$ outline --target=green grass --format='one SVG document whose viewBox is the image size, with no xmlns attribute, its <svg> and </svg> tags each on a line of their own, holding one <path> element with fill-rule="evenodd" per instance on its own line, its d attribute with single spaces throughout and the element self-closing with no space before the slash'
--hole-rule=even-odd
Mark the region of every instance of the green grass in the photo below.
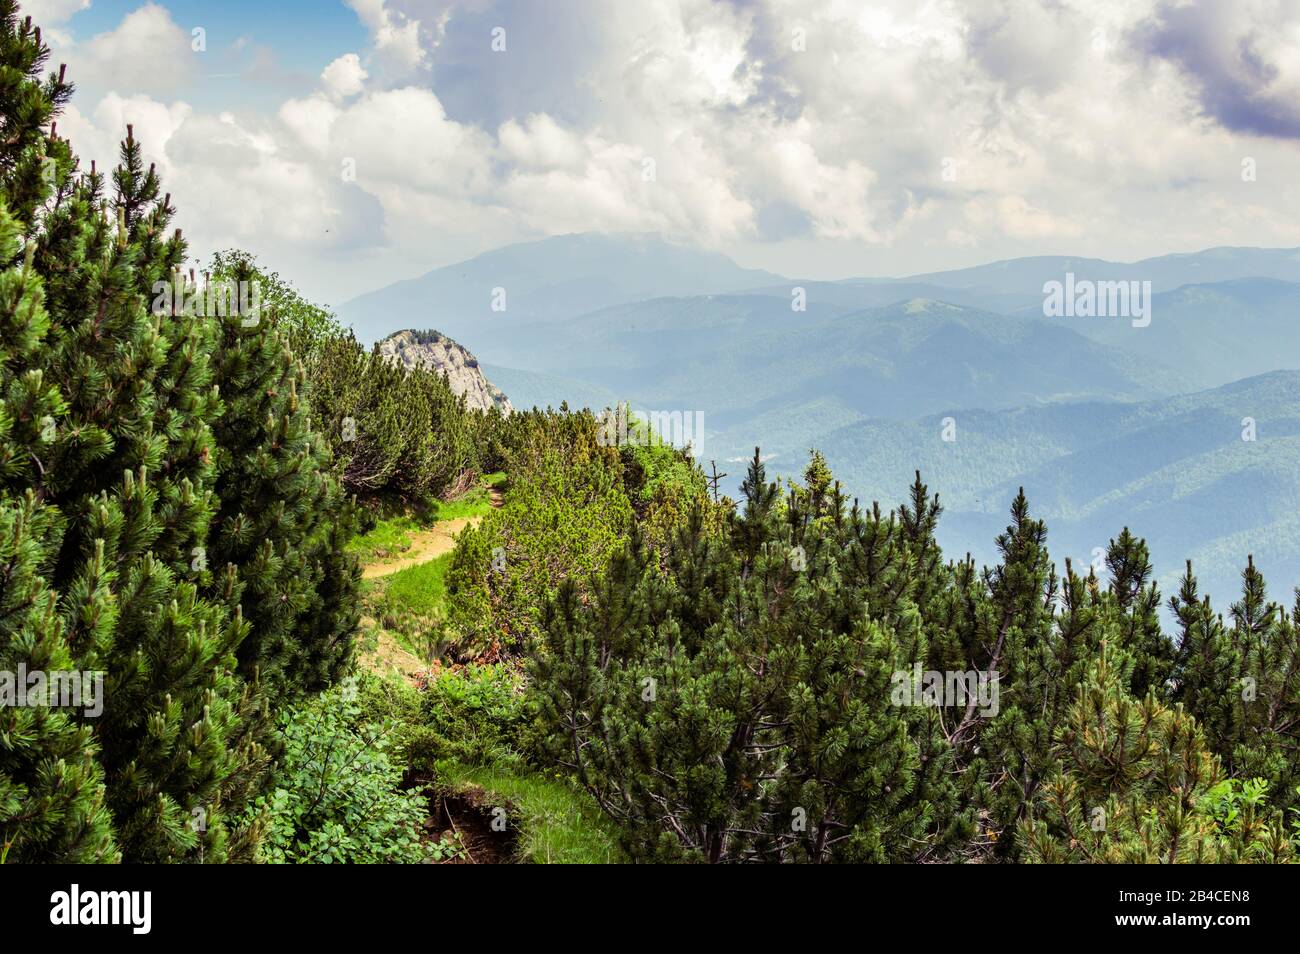
<svg viewBox="0 0 1300 954">
<path fill-rule="evenodd" d="M 426 510 L 408 512 L 378 519 L 375 526 L 369 532 L 354 537 L 348 546 L 349 551 L 356 554 L 363 563 L 400 555 L 412 545 L 412 534 L 428 529 L 440 521 L 487 515 L 492 509 L 490 490 L 504 491 L 507 476 L 502 472 L 482 476 L 477 485 L 453 501 L 437 501 Z"/>
<path fill-rule="evenodd" d="M 437 634 L 438 620 L 445 618 L 446 583 L 445 576 L 453 555 L 448 553 L 432 560 L 406 568 L 387 576 L 363 582 L 362 599 L 367 612 L 392 634 L 403 648 L 421 658 L 431 651 L 427 639 Z"/>
<path fill-rule="evenodd" d="M 430 615 L 442 607 L 446 597 L 446 573 L 451 564 L 452 553 L 447 553 L 433 560 L 406 568 L 386 578 L 384 596 L 388 606 L 418 615 Z"/>
<path fill-rule="evenodd" d="M 433 512 L 435 521 L 441 521 L 485 515 L 493 509 L 486 488 L 474 488 L 455 500 L 448 502 L 439 502 L 434 505 Z"/>
<path fill-rule="evenodd" d="M 411 546 L 411 534 L 429 527 L 434 522 L 434 518 L 425 518 L 412 514 L 403 514 L 390 518 L 380 519 L 372 529 L 364 534 L 354 537 L 348 546 L 349 551 L 357 554 L 363 563 L 386 557 L 397 556 Z"/>
<path fill-rule="evenodd" d="M 439 780 L 452 786 L 473 784 L 513 802 L 521 816 L 518 823 L 521 860 L 532 863 L 585 864 L 625 863 L 625 858 L 611 826 L 589 797 L 561 780 L 548 778 L 540 774 L 516 771 L 503 766 L 468 767 L 450 760 L 441 760 L 435 765 Z"/>
<path fill-rule="evenodd" d="M 453 501 L 437 502 L 433 509 L 433 519 L 438 520 L 446 520 L 487 515 L 492 509 L 490 489 L 504 490 L 506 478 L 504 473 L 499 472 L 481 477 L 477 485 Z"/>
</svg>

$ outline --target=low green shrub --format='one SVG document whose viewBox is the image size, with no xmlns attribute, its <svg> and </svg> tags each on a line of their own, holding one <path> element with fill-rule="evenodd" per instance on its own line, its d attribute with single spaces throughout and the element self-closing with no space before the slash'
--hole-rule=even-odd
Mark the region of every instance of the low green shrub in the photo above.
<svg viewBox="0 0 1300 954">
<path fill-rule="evenodd" d="M 432 759 L 453 758 L 473 765 L 501 760 L 516 763 L 527 756 L 530 720 L 524 696 L 522 675 L 507 664 L 491 664 L 452 669 L 432 675 L 419 697 L 420 710 L 418 730 L 408 739 L 408 752 L 413 764 L 429 765 Z"/>
<path fill-rule="evenodd" d="M 279 731 L 283 751 L 272 790 L 253 805 L 253 816 L 260 815 L 265 831 L 260 847 L 261 860 L 273 863 L 417 863 L 451 849 L 421 843 L 420 833 L 427 809 L 419 793 L 401 791 L 404 767 L 390 757 L 394 724 L 390 721 L 366 721 L 356 680 L 349 680 L 282 716 Z"/>
</svg>

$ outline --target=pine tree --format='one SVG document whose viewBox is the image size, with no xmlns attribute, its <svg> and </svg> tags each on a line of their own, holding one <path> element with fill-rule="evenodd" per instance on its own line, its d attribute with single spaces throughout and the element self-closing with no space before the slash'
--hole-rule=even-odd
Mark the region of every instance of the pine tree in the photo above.
<svg viewBox="0 0 1300 954">
<path fill-rule="evenodd" d="M 57 511 L 40 503 L 34 492 L 15 489 L 32 480 L 54 423 L 62 413 L 61 397 L 34 365 L 48 327 L 40 282 L 29 260 L 18 255 L 19 224 L 0 206 L 0 260 L 22 262 L 0 272 L 0 344 L 7 359 L 0 367 L 0 518 L 0 673 L 8 684 L 0 695 L 27 689 L 27 674 L 40 673 L 47 679 L 77 674 L 64 634 L 55 594 L 44 578 L 60 541 L 61 523 Z M 117 860 L 92 729 L 79 723 L 53 699 L 28 700 L 20 706 L 16 697 L 0 699 L 0 861 L 19 862 L 51 861 L 79 863 Z"/>
<path fill-rule="evenodd" d="M 129 127 L 111 178 L 92 168 L 82 174 L 69 144 L 56 136 L 53 119 L 72 91 L 63 75 L 37 76 L 49 54 L 36 30 L 2 2 L 0 16 L 0 108 L 6 133 L 0 154 L 0 213 L 0 492 L 0 663 L 103 673 L 103 713 L 26 710 L 0 712 L 0 854 L 32 860 L 215 861 L 252 858 L 258 823 L 233 825 L 265 777 L 269 756 L 261 743 L 271 722 L 270 704 L 324 687 L 345 663 L 355 618 L 356 569 L 344 550 L 353 525 L 319 439 L 308 428 L 301 370 L 269 327 L 235 333 L 212 316 L 210 299 L 193 308 L 197 283 L 180 274 L 185 242 L 171 224 L 174 209 Z"/>
<path fill-rule="evenodd" d="M 177 574 L 192 573 L 195 562 L 202 564 L 208 526 L 212 520 L 216 502 L 210 490 L 215 476 L 211 427 L 222 411 L 211 362 L 218 335 L 208 307 L 186 309 L 173 297 L 172 307 L 159 307 L 156 297 L 162 288 L 177 289 L 186 247 L 179 230 L 166 234 L 175 211 L 167 194 L 160 199 L 161 184 L 153 164 L 145 169 L 140 145 L 129 125 L 120 149 L 119 163 L 113 172 L 114 196 L 112 204 L 120 235 L 133 253 L 132 270 L 134 286 L 158 324 L 163 353 L 157 369 L 155 431 L 167 439 L 164 452 L 169 480 L 161 485 L 158 511 L 162 530 L 150 549 Z"/>
<path fill-rule="evenodd" d="M 234 675 L 236 649 L 249 627 L 201 595 L 200 580 L 191 579 L 194 555 L 203 552 L 214 508 L 211 424 L 220 409 L 206 361 L 206 334 L 192 315 L 150 315 L 143 290 L 159 266 L 141 264 L 146 252 L 132 230 L 159 215 L 157 200 L 134 201 L 133 182 L 147 195 L 157 190 L 148 177 L 131 173 L 138 147 L 128 135 L 116 206 L 102 197 L 103 177 L 93 172 L 82 177 L 49 212 L 36 239 L 35 265 L 45 280 L 51 328 L 44 364 L 68 404 L 39 489 L 68 521 L 49 581 L 61 592 L 67 640 L 81 668 L 106 671 L 106 710 L 95 726 L 119 846 L 129 861 L 221 860 L 229 845 L 224 819 L 227 791 L 241 789 L 240 775 L 264 760 L 255 747 L 236 746 L 246 694 Z"/>
<path fill-rule="evenodd" d="M 42 284 L 33 264 L 35 245 L 19 239 L 34 232 L 48 202 L 59 199 L 60 186 L 72 165 L 68 145 L 55 136 L 52 119 L 73 92 L 61 69 L 43 80 L 37 78 L 50 53 L 29 18 L 19 21 L 15 3 L 0 3 L 0 116 L 4 117 L 5 135 L 0 147 L 0 343 L 5 358 L 0 368 L 0 631 L 0 668 L 17 688 L 21 672 L 41 673 L 47 678 L 83 678 L 66 638 L 54 591 L 47 580 L 61 541 L 64 524 L 58 510 L 45 504 L 44 477 L 61 441 L 58 425 L 66 410 L 63 398 L 41 366 L 49 328 Z M 111 861 L 117 858 L 92 729 L 77 722 L 77 715 L 47 699 L 21 707 L 12 698 L 0 707 L 0 857 L 12 861 Z"/>
<path fill-rule="evenodd" d="M 1151 691 L 1166 699 L 1171 689 L 1168 684 L 1173 672 L 1175 647 L 1163 633 L 1158 613 L 1160 602 L 1159 589 L 1152 580 L 1153 570 L 1146 541 L 1138 539 L 1125 527 L 1118 538 L 1110 541 L 1105 560 L 1110 577 L 1109 593 L 1118 629 L 1117 645 L 1123 648 L 1134 661 L 1129 691 L 1136 698 L 1142 699 Z"/>
<path fill-rule="evenodd" d="M 810 453 L 810 460 L 803 473 L 804 486 L 801 490 L 803 495 L 806 496 L 807 508 L 812 519 L 822 517 L 829 512 L 831 501 L 831 490 L 833 482 L 833 476 L 826 460 L 820 452 L 814 449 Z"/>
<path fill-rule="evenodd" d="M 1210 726 L 1211 745 L 1231 775 L 1264 783 L 1271 803 L 1286 810 L 1300 806 L 1300 773 L 1294 754 L 1300 731 L 1300 644 L 1295 615 L 1287 615 L 1279 605 L 1269 602 L 1264 577 L 1249 555 L 1242 576 L 1242 596 L 1229 607 L 1230 627 L 1216 630 L 1218 638 L 1202 645 L 1189 659 L 1184 673 L 1188 684 L 1188 707 Z"/>
<path fill-rule="evenodd" d="M 564 585 L 544 616 L 545 648 L 532 659 L 532 682 L 556 758 L 575 772 L 602 807 L 625 827 L 633 851 L 640 857 L 728 861 L 888 860 L 905 856 L 937 822 L 932 804 L 916 799 L 921 755 L 910 734 L 911 709 L 892 703 L 894 676 L 924 654 L 916 611 L 902 600 L 895 620 L 869 616 L 840 575 L 840 552 L 852 545 L 849 520 L 801 518 L 798 494 L 782 505 L 756 451 L 744 483 L 744 506 L 722 538 L 707 532 L 708 520 L 697 508 L 663 555 L 656 558 L 637 536 L 583 603 L 571 583 Z M 795 545 L 803 548 L 806 564 L 792 558 Z"/>
<path fill-rule="evenodd" d="M 1295 755 L 1300 736 L 1300 596 L 1298 592 L 1291 614 L 1273 613 L 1268 627 L 1259 633 L 1253 649 L 1247 656 L 1244 681 L 1239 688 L 1242 726 L 1240 741 L 1225 757 L 1234 775 L 1246 779 L 1260 779 L 1267 783 L 1271 803 L 1289 812 L 1300 809 L 1300 762 Z"/>
<path fill-rule="evenodd" d="M 33 25 L 30 16 L 19 19 L 17 3 L 12 0 L 0 0 L 0 117 L 4 117 L 4 135 L 0 140 L 0 191 L 4 196 L 8 212 L 19 224 L 24 234 L 31 235 L 46 203 L 57 196 L 55 183 L 64 181 L 74 163 L 68 143 L 57 138 L 54 120 L 73 94 L 73 85 L 66 81 L 64 67 L 40 80 L 40 74 L 49 58 L 49 49 L 42 39 L 40 27 Z"/>
<path fill-rule="evenodd" d="M 912 597 L 917 606 L 929 610 L 930 601 L 944 588 L 947 580 L 942 561 L 942 554 L 935 538 L 938 522 L 943 511 L 937 492 L 931 498 L 918 470 L 909 492 L 909 502 L 898 507 L 898 516 L 909 557 L 913 582 Z"/>
<path fill-rule="evenodd" d="M 745 505 L 734 521 L 732 534 L 738 554 L 746 564 L 752 564 L 768 534 L 768 524 L 772 519 L 779 501 L 779 491 L 775 483 L 769 484 L 766 479 L 760 448 L 756 447 L 741 485 L 740 492 Z"/>
<path fill-rule="evenodd" d="M 1212 811 L 1212 799 L 1222 791 L 1223 771 L 1195 720 L 1180 707 L 1166 708 L 1151 695 L 1138 702 L 1127 693 L 1128 667 L 1116 668 L 1109 653 L 1103 651 L 1071 707 L 1055 748 L 1058 769 L 1038 792 L 1021 828 L 1027 861 L 1054 863 L 1210 863 L 1290 860 L 1293 854 L 1278 814 L 1250 806 L 1245 813 L 1220 822 Z"/>
<path fill-rule="evenodd" d="M 1179 627 L 1173 698 L 1195 717 L 1203 729 L 1212 750 L 1219 753 L 1229 752 L 1239 736 L 1241 710 L 1237 703 L 1242 687 L 1243 662 L 1240 651 L 1224 625 L 1222 617 L 1214 613 L 1209 597 L 1200 598 L 1196 579 L 1189 560 L 1178 593 L 1171 597 L 1169 605 Z"/>
<path fill-rule="evenodd" d="M 0 703 L 0 859 L 12 862 L 50 862 L 83 863 L 117 860 L 96 745 L 90 727 L 80 724 L 53 699 L 26 699 L 20 706 L 12 696 Z M 39 573 L 50 556 L 50 543 L 58 540 L 56 513 L 38 504 L 30 493 L 25 499 L 0 498 L 0 566 L 5 582 L 0 588 L 0 673 L 7 684 L 0 694 L 7 696 L 32 673 L 81 679 L 66 648 L 53 593 Z"/>
<path fill-rule="evenodd" d="M 1225 771 L 1235 777 L 1264 783 L 1271 804 L 1286 811 L 1300 806 L 1300 776 L 1293 753 L 1300 734 L 1300 631 L 1300 602 L 1290 615 L 1268 600 L 1264 578 L 1249 556 L 1242 577 L 1242 598 L 1230 606 L 1231 627 L 1212 609 L 1209 597 L 1202 598 L 1189 561 L 1178 593 L 1168 602 L 1180 629 L 1173 670 L 1172 695 L 1202 725 L 1208 746 L 1224 763 Z"/>
<path fill-rule="evenodd" d="M 273 703 L 328 687 L 348 662 L 357 621 L 356 599 L 360 573 L 344 546 L 355 524 L 354 510 L 329 472 L 329 456 L 322 438 L 310 430 L 304 370 L 279 336 L 274 312 L 242 313 L 214 316 L 220 330 L 215 372 L 226 407 L 216 427 L 219 510 L 208 559 L 217 575 L 221 598 L 232 606 L 239 605 L 251 631 L 239 648 L 240 671 L 246 679 L 259 681 Z M 247 303 L 261 297 L 250 289 L 264 280 L 248 258 L 234 258 L 210 280 L 219 287 L 247 290 L 234 296 Z"/>
<path fill-rule="evenodd" d="M 965 668 L 997 675 L 999 687 L 998 713 L 982 720 L 971 703 L 949 736 L 964 767 L 969 799 L 981 807 L 984 819 L 980 836 L 983 845 L 994 844 L 999 855 L 1013 858 L 1018 850 L 1016 827 L 1045 776 L 1053 769 L 1051 746 L 1060 685 L 1056 669 L 1061 663 L 1078 664 L 1071 642 L 1059 644 L 1053 639 L 1053 609 L 1057 596 L 1055 573 L 1046 546 L 1046 527 L 1030 516 L 1028 501 L 1022 488 L 1011 506 L 1012 523 L 996 540 L 1003 562 L 984 573 L 983 592 L 972 591 L 974 625 Z M 1077 594 L 1078 586 L 1073 585 L 1067 599 Z M 1058 647 L 1066 654 L 1058 660 Z"/>
</svg>

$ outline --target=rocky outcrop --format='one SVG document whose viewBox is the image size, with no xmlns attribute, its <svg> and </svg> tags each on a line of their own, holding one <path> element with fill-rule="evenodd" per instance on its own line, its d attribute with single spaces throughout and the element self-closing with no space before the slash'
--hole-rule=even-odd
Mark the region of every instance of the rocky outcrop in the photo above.
<svg viewBox="0 0 1300 954">
<path fill-rule="evenodd" d="M 466 407 L 484 411 L 494 406 L 505 414 L 511 413 L 513 408 L 507 396 L 487 379 L 473 354 L 455 341 L 435 331 L 422 332 L 404 330 L 395 333 L 379 342 L 379 352 L 389 360 L 408 368 L 418 367 L 438 371 L 448 382 L 454 392 L 465 397 Z"/>
</svg>

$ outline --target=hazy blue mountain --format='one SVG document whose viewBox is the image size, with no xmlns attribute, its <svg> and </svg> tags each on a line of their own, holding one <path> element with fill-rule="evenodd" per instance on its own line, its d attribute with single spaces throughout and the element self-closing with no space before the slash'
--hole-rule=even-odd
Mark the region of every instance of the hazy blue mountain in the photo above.
<svg viewBox="0 0 1300 954">
<path fill-rule="evenodd" d="M 733 291 L 780 281 L 780 277 L 768 272 L 741 268 L 724 255 L 673 245 L 653 235 L 583 233 L 508 246 L 354 298 L 340 307 L 340 316 L 366 344 L 411 325 L 435 327 L 457 340 L 471 340 L 483 360 L 501 362 L 495 346 L 521 324 L 540 320 L 569 318 L 614 304 L 667 295 L 681 296 Z M 506 311 L 492 311 L 492 295 L 495 288 L 506 289 Z"/>
<path fill-rule="evenodd" d="M 1188 557 L 1216 596 L 1232 596 L 1247 553 L 1251 553 L 1276 583 L 1290 586 L 1300 571 L 1300 372 L 1273 372 L 1202 392 L 1127 404 L 1103 402 L 1068 403 L 999 411 L 955 411 L 956 441 L 942 441 L 943 420 L 937 415 L 910 421 L 859 421 L 821 436 L 817 444 L 847 487 L 865 501 L 898 502 L 917 468 L 947 507 L 939 538 L 951 555 L 969 551 L 984 563 L 994 559 L 993 537 L 1006 524 L 1006 510 L 1018 487 L 1024 486 L 1036 513 L 1048 520 L 1053 555 L 1085 563 L 1126 525 L 1149 541 L 1165 583 L 1173 582 Z M 1243 418 L 1254 420 L 1256 441 L 1243 441 Z M 784 470 L 795 472 L 800 462 L 792 453 Z M 1289 603 L 1287 591 L 1274 594 Z"/>
<path fill-rule="evenodd" d="M 1269 278 L 1247 278 L 1208 284 L 1185 285 L 1175 290 L 1154 295 L 1151 324 L 1136 328 L 1129 321 L 1105 319 L 1045 319 L 1062 322 L 1092 339 L 1168 365 L 1187 377 L 1190 387 L 1207 387 L 1274 370 L 1300 368 L 1300 285 Z"/>
<path fill-rule="evenodd" d="M 980 288 L 970 289 L 917 281 L 856 279 L 840 281 L 820 281 L 789 279 L 780 284 L 754 289 L 748 293 L 782 298 L 789 302 L 794 287 L 803 288 L 809 305 L 834 308 L 844 312 L 884 306 L 918 298 L 936 300 L 987 311 L 1008 313 L 1021 310 L 1028 305 L 1041 306 L 1042 292 L 1031 298 L 1022 292 L 1003 293 Z"/>
<path fill-rule="evenodd" d="M 900 278 L 856 278 L 837 281 L 790 279 L 759 270 L 745 269 L 723 255 L 669 243 L 654 235 L 582 233 L 508 246 L 354 298 L 340 308 L 341 317 L 368 343 L 406 326 L 435 326 L 455 338 L 472 341 L 485 362 L 543 372 L 549 369 L 520 360 L 519 331 L 539 322 L 572 321 L 610 307 L 660 298 L 676 299 L 746 293 L 788 305 L 794 286 L 805 289 L 811 314 L 878 308 L 922 297 L 991 312 L 1041 314 L 1044 283 L 1073 272 L 1078 280 L 1151 280 L 1155 292 L 1171 293 L 1184 286 L 1221 283 L 1222 303 L 1199 301 L 1191 294 L 1158 298 L 1157 309 L 1180 316 L 1199 309 L 1207 322 L 1217 321 L 1213 308 L 1284 308 L 1289 289 L 1267 283 L 1300 282 L 1300 249 L 1216 248 L 1125 263 L 1075 256 L 1035 256 Z M 1123 331 L 1119 323 L 1083 328 L 1081 332 L 1111 344 Z M 1161 332 L 1136 343 L 1137 353 L 1156 353 L 1164 344 Z M 1257 373 L 1266 369 L 1248 361 L 1214 379 L 1227 381 L 1234 372 Z M 506 289 L 506 311 L 492 311 L 492 290 Z M 1199 370 L 1202 359 L 1193 347 L 1178 357 L 1194 357 Z M 1200 354 L 1219 348 L 1202 344 Z"/>
<path fill-rule="evenodd" d="M 1153 292 L 1167 292 L 1189 284 L 1207 284 L 1257 278 L 1300 283 L 1300 249 L 1270 249 L 1221 247 L 1190 253 L 1161 256 L 1128 263 L 1076 256 L 1035 256 L 995 262 L 968 268 L 893 278 L 854 278 L 831 282 L 790 279 L 755 291 L 788 296 L 791 285 L 806 288 L 809 298 L 846 307 L 872 307 L 917 297 L 930 298 L 995 312 L 1041 312 L 1044 283 L 1063 280 L 1067 272 L 1073 272 L 1077 280 L 1104 281 L 1151 281 Z"/>
<path fill-rule="evenodd" d="M 574 410 L 586 407 L 599 409 L 616 404 L 620 400 L 616 391 L 598 385 L 542 373 L 492 365 L 483 365 L 484 373 L 505 392 L 514 407 L 521 410 L 552 407 L 557 409 L 566 401 Z"/>
<path fill-rule="evenodd" d="M 1126 351 L 1092 341 L 1063 324 L 989 313 L 923 299 L 849 313 L 812 301 L 807 312 L 793 313 L 786 298 L 745 295 L 653 300 L 609 308 L 571 321 L 519 329 L 508 346 L 529 368 L 490 366 L 486 370 L 517 406 L 568 403 L 600 409 L 621 398 L 638 410 L 703 412 L 707 436 L 704 452 L 721 460 L 745 455 L 757 444 L 784 461 L 824 442 L 824 436 L 857 422 L 885 419 L 903 420 L 965 408 L 1002 409 L 1059 402 L 1139 400 L 1177 392 L 1180 377 Z"/>
<path fill-rule="evenodd" d="M 1189 284 L 1202 284 L 1254 277 L 1274 278 L 1285 281 L 1300 281 L 1300 248 L 1269 249 L 1234 247 L 1219 247 L 1191 253 L 1172 254 L 1126 263 L 1071 256 L 1039 256 L 1000 261 L 970 268 L 915 275 L 897 279 L 871 279 L 858 281 L 925 284 L 972 293 L 1033 296 L 1041 303 L 1043 283 L 1062 279 L 1066 272 L 1073 272 L 1077 279 L 1102 280 L 1151 280 L 1154 291 L 1167 291 Z"/>
<path fill-rule="evenodd" d="M 815 426 L 795 410 L 810 404 L 859 417 L 909 417 L 956 407 L 1003 408 L 1040 402 L 1084 399 L 1125 400 L 1170 393 L 1179 386 L 1177 376 L 1080 335 L 1065 325 L 983 312 L 923 299 L 845 314 L 811 302 L 807 312 L 793 313 L 787 299 L 761 296 L 712 296 L 704 298 L 660 299 L 607 309 L 569 322 L 522 330 L 513 345 L 553 375 L 597 384 L 647 408 L 699 410 L 742 444 L 768 438 L 756 417 L 777 415 L 805 433 Z"/>
</svg>

